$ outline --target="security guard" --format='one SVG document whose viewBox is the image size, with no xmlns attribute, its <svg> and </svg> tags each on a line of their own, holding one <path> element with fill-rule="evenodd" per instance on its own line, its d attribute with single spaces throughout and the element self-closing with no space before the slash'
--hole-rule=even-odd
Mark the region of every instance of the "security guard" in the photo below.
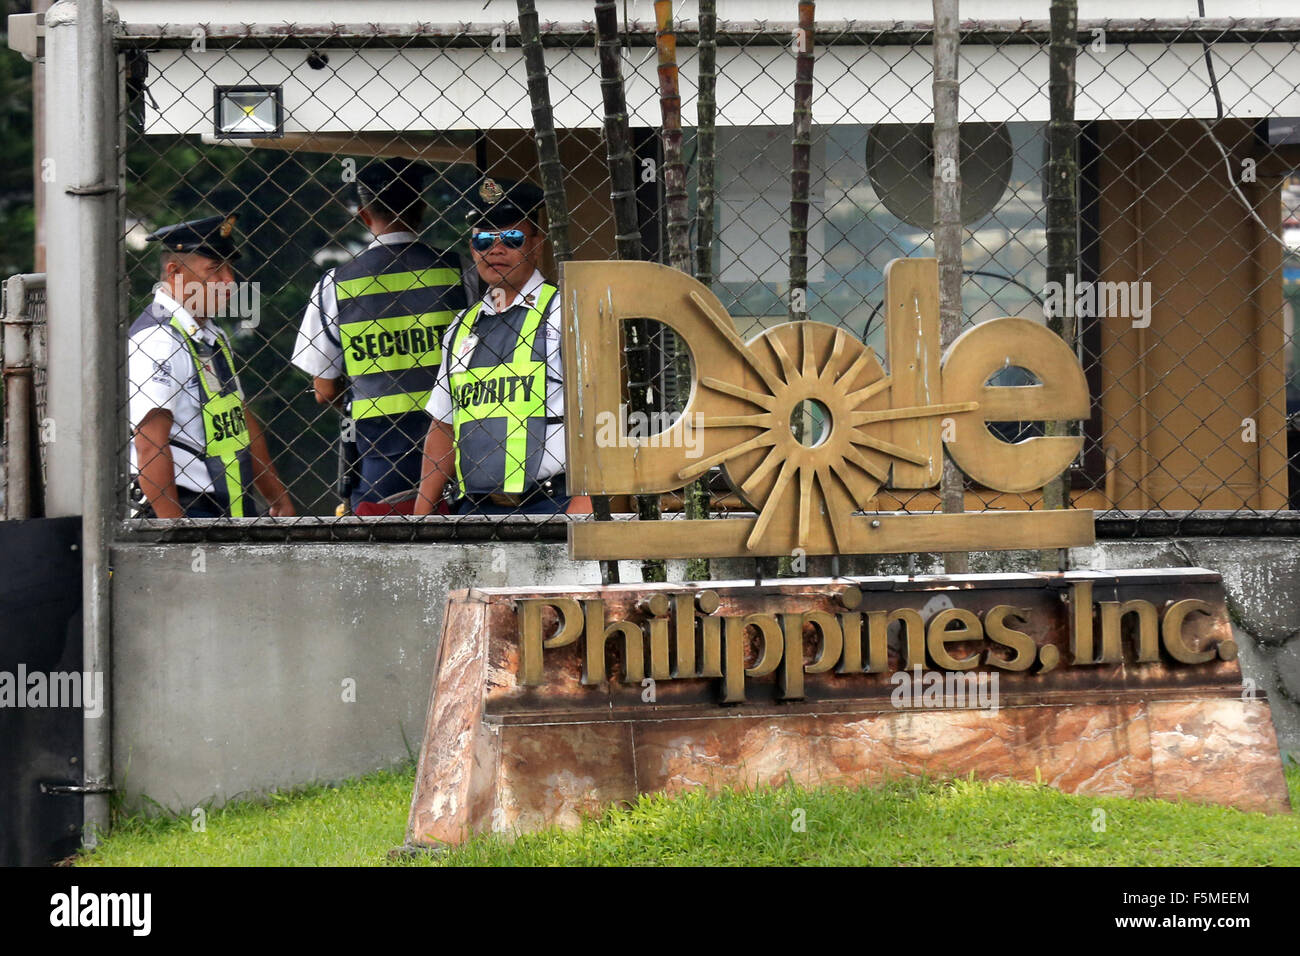
<svg viewBox="0 0 1300 956">
<path fill-rule="evenodd" d="M 467 304 L 457 255 L 430 248 L 416 239 L 424 210 L 420 195 L 429 167 L 399 158 L 370 163 L 357 175 L 358 215 L 375 240 L 351 262 L 326 273 L 313 289 L 295 345 L 292 363 L 313 376 L 317 402 L 337 404 L 345 397 L 341 378 L 348 378 L 351 417 L 354 423 L 361 481 L 352 493 L 351 508 L 358 515 L 410 512 L 421 471 L 421 451 L 428 420 L 423 411 L 442 360 L 441 339 L 448 324 Z"/>
<path fill-rule="evenodd" d="M 128 347 L 129 408 L 132 468 L 153 518 L 255 516 L 251 492 L 254 487 L 267 499 L 272 517 L 294 516 L 293 505 L 271 462 L 261 428 L 245 404 L 227 337 L 209 318 L 223 314 L 235 280 L 230 262 L 240 256 L 231 236 L 236 216 L 213 216 L 162 228 L 146 238 L 162 245 L 161 278 L 152 303 L 130 327 Z"/>
<path fill-rule="evenodd" d="M 564 484 L 563 374 L 560 351 L 560 305 L 556 287 L 545 281 L 537 266 L 546 240 L 536 219 L 544 194 L 530 183 L 503 184 L 485 177 L 469 197 L 477 199 L 468 216 L 473 263 L 487 290 L 483 298 L 458 316 L 444 338 L 444 362 L 426 409 L 433 418 L 425 445 L 425 461 L 415 513 L 428 515 L 436 509 L 448 480 L 455 480 L 454 512 L 484 514 L 590 512 L 589 497 L 570 497 Z"/>
</svg>

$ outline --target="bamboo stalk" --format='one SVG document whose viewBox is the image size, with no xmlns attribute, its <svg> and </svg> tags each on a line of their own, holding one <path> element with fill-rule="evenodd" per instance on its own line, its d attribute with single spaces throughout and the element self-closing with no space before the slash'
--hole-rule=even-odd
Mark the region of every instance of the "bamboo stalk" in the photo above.
<svg viewBox="0 0 1300 956">
<path fill-rule="evenodd" d="M 597 33 L 608 169 L 611 185 L 611 201 L 615 224 L 616 255 L 622 260 L 641 260 L 644 254 L 636 202 L 635 163 L 628 120 L 618 32 L 617 0 L 601 0 L 594 5 Z M 625 345 L 629 382 L 629 403 L 633 411 L 650 411 L 645 395 L 649 378 L 647 363 L 649 329 L 645 319 L 629 323 L 629 342 Z M 652 495 L 635 496 L 639 520 L 660 520 L 660 497 Z M 641 572 L 644 581 L 666 581 L 666 563 L 658 558 L 642 561 Z"/>
<path fill-rule="evenodd" d="M 1046 190 L 1047 282 L 1061 283 L 1056 288 L 1065 288 L 1067 274 L 1078 272 L 1078 206 L 1077 193 L 1079 174 L 1077 151 L 1079 127 L 1075 119 L 1075 67 L 1077 51 L 1077 0 L 1052 0 L 1050 7 L 1048 165 Z M 1077 347 L 1077 327 L 1072 304 L 1047 317 L 1048 327 L 1058 334 L 1073 351 Z M 1044 508 L 1059 509 L 1069 508 L 1068 471 L 1049 482 L 1043 489 Z M 1062 567 L 1061 554 L 1050 550 L 1042 553 L 1042 568 L 1052 570 Z M 1073 430 L 1072 423 L 1048 422 L 1044 431 L 1049 435 L 1068 435 Z"/>
<path fill-rule="evenodd" d="M 552 243 L 555 262 L 562 263 L 573 257 L 569 236 L 569 212 L 564 190 L 564 170 L 559 154 L 543 48 L 541 43 L 539 23 L 534 0 L 517 0 L 518 17 L 541 176 L 547 211 L 549 237 Z"/>
<path fill-rule="evenodd" d="M 518 17 L 541 176 L 547 213 L 548 232 L 557 266 L 573 257 L 569 234 L 570 217 L 564 188 L 565 172 L 559 153 L 544 53 L 541 42 L 539 20 L 534 0 L 517 0 Z M 592 508 L 597 520 L 611 520 L 609 500 L 607 496 L 592 496 Z M 618 583 L 619 577 L 617 561 L 600 562 L 602 583 Z"/>
<path fill-rule="evenodd" d="M 791 190 L 788 270 L 789 284 L 787 308 L 790 321 L 803 321 L 808 319 L 807 298 L 807 227 L 810 203 L 811 130 L 814 51 L 815 1 L 801 0 L 798 5 L 797 25 L 792 38 L 792 49 L 796 58 L 793 92 Z M 790 577 L 797 573 L 792 554 L 779 558 L 777 574 L 782 577 Z M 791 425 L 796 440 L 803 442 L 805 435 L 805 418 L 801 414 Z"/>
<path fill-rule="evenodd" d="M 661 138 L 663 154 L 663 177 L 667 225 L 669 264 L 680 271 L 691 274 L 691 256 L 689 242 L 688 202 L 682 153 L 681 100 L 679 89 L 679 73 L 676 54 L 676 38 L 672 21 L 672 0 L 655 0 L 656 29 L 656 43 L 661 114 Z"/>
<path fill-rule="evenodd" d="M 960 333 L 962 321 L 961 285 L 962 255 L 961 186 L 959 141 L 958 0 L 933 0 L 934 32 L 933 94 L 934 114 L 933 140 L 934 152 L 934 239 L 939 272 L 939 302 L 941 348 L 946 350 Z M 965 510 L 963 476 L 949 457 L 945 454 L 941 478 L 942 507 L 945 513 L 959 513 Z M 969 555 L 963 551 L 944 554 L 945 570 L 948 574 L 969 572 Z"/>
<path fill-rule="evenodd" d="M 601 0 L 595 3 L 595 21 L 597 30 L 601 90 L 604 108 L 604 127 L 607 150 L 607 161 L 611 185 L 611 200 L 615 225 L 616 255 L 621 260 L 639 260 L 644 258 L 636 204 L 635 165 L 628 120 L 618 32 L 617 0 Z"/>
<path fill-rule="evenodd" d="M 716 0 L 700 0 L 699 11 L 697 118 L 697 191 L 695 269 L 696 279 L 711 287 L 713 279 L 713 250 L 716 142 Z"/>
<path fill-rule="evenodd" d="M 716 0 L 699 0 L 699 15 L 696 143 L 697 187 L 695 266 L 695 277 L 706 285 L 712 285 L 716 142 Z M 707 473 L 684 488 L 684 511 L 689 519 L 706 519 L 710 517 L 711 495 Z M 687 560 L 687 580 L 710 580 L 711 566 L 707 557 Z M 683 377 L 690 375 L 686 365 L 684 348 L 678 344 L 682 360 L 679 364 L 678 374 Z"/>
<path fill-rule="evenodd" d="M 793 108 L 789 275 L 789 317 L 793 322 L 808 319 L 807 303 L 808 269 L 807 241 L 810 200 L 810 182 L 812 102 L 814 55 L 814 25 L 815 3 L 811 0 L 804 0 L 798 4 L 798 25 L 793 39 L 796 61 Z"/>
<path fill-rule="evenodd" d="M 657 69 L 661 112 L 661 146 L 663 158 L 662 171 L 667 222 L 668 258 L 672 267 L 689 275 L 692 271 L 686 174 L 682 154 L 681 96 L 671 0 L 655 0 Z M 685 516 L 689 519 L 707 519 L 709 515 L 708 473 L 687 485 L 683 492 Z M 673 359 L 674 375 L 678 383 L 690 380 L 689 358 L 685 345 L 674 338 Z M 711 574 L 708 559 L 689 559 L 687 565 L 688 580 L 707 580 Z"/>
</svg>

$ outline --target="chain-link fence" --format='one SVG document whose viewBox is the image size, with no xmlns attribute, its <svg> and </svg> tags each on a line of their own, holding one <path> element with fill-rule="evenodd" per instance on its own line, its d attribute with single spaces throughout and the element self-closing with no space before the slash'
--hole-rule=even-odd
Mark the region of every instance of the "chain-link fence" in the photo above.
<svg viewBox="0 0 1300 956">
<path fill-rule="evenodd" d="M 558 312 L 527 320 L 546 296 L 511 264 L 532 248 L 532 229 L 483 216 L 485 205 L 520 180 L 542 185 L 534 114 L 517 23 L 393 34 L 339 27 L 266 33 L 213 26 L 123 38 L 128 385 L 137 495 L 158 450 L 141 428 L 154 408 L 173 411 L 171 433 L 162 432 L 182 497 L 200 513 L 226 490 L 249 502 L 246 514 L 287 514 L 281 484 L 296 516 L 552 513 L 586 506 L 564 496 Z M 1045 309 L 1065 307 L 1078 317 L 1078 351 L 1093 394 L 1083 451 L 1068 476 L 1071 504 L 1114 514 L 1282 515 L 1300 502 L 1296 305 L 1300 302 L 1300 53 L 1296 23 L 1084 24 L 1077 53 L 1079 255 L 1062 287 L 1047 284 L 1048 37 L 1044 25 L 963 24 L 960 43 L 964 324 L 1007 315 L 1044 321 Z M 932 36 L 926 27 L 815 26 L 806 282 L 806 317 L 840 326 L 884 356 L 883 267 L 896 257 L 933 255 Z M 713 213 L 709 283 L 747 338 L 791 317 L 790 233 L 793 82 L 799 35 L 783 24 L 718 24 L 715 129 L 697 126 L 698 24 L 676 32 L 690 244 L 702 198 Z M 538 221 L 552 241 L 565 229 L 574 259 L 612 259 L 630 235 L 642 259 L 669 262 L 666 160 L 653 25 L 619 22 L 618 38 L 634 173 L 635 222 L 616 218 L 595 27 L 546 25 L 541 32 L 568 222 Z M 156 284 L 196 278 L 181 262 L 169 271 L 150 235 L 165 225 L 232 214 L 240 258 L 214 324 L 227 328 L 233 361 L 216 342 L 171 321 L 181 284 L 160 300 Z M 670 413 L 681 406 L 681 368 L 661 327 L 628 332 L 629 408 Z M 253 494 L 240 491 L 235 453 L 205 432 L 199 408 L 229 393 L 232 370 L 265 437 L 274 477 L 252 441 Z M 384 189 L 356 189 L 393 156 L 426 164 L 419 215 L 385 210 Z M 878 510 L 938 511 L 938 491 L 882 488 Z M 1041 494 L 1007 495 L 968 486 L 967 508 L 1042 508 Z M 719 470 L 708 481 L 714 512 L 750 510 Z M 1041 432 L 1041 422 L 990 426 L 1009 441 Z M 536 248 L 541 275 L 556 280 L 556 248 L 549 241 Z M 991 384 L 1034 384 L 1026 370 L 1008 367 Z M 712 166 L 712 185 L 702 197 L 698 170 Z M 471 249 L 471 232 L 488 233 L 484 253 Z M 680 495 L 665 495 L 665 514 L 681 509 Z M 614 499 L 613 511 L 636 511 L 631 500 Z"/>
</svg>

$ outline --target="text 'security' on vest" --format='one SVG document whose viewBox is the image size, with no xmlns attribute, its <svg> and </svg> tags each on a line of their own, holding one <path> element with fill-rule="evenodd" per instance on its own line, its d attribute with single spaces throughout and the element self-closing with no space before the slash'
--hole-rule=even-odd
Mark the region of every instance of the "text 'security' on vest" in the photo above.
<svg viewBox="0 0 1300 956">
<path fill-rule="evenodd" d="M 448 324 L 465 303 L 457 257 L 438 252 L 418 242 L 376 246 L 334 271 L 340 344 L 344 358 L 344 369 L 350 380 L 352 418 L 359 420 L 381 416 L 394 416 L 421 410 L 426 404 L 441 361 L 441 339 Z"/>
<path fill-rule="evenodd" d="M 154 306 L 141 317 L 141 321 L 149 320 L 168 325 L 179 336 L 193 364 L 198 385 L 204 432 L 204 448 L 197 448 L 174 436 L 168 442 L 202 459 L 213 483 L 213 496 L 232 518 L 244 517 L 253 487 L 253 471 L 248 428 L 232 355 L 223 337 L 216 335 L 216 345 L 209 345 L 190 334 L 180 316 Z"/>
<path fill-rule="evenodd" d="M 521 302 L 501 313 L 479 321 L 482 303 L 475 303 L 459 324 L 453 338 L 449 382 L 452 400 L 456 467 L 461 494 L 520 493 L 537 480 L 544 450 L 547 423 L 546 394 L 547 383 L 546 338 L 541 332 L 547 307 L 557 291 L 554 285 L 542 284 L 531 307 Z"/>
</svg>

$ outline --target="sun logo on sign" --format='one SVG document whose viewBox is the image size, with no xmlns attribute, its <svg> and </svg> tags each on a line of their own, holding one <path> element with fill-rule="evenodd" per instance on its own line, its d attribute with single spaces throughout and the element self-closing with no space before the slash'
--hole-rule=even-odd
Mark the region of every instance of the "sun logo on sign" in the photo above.
<svg viewBox="0 0 1300 956">
<path fill-rule="evenodd" d="M 678 471 L 681 480 L 690 481 L 721 464 L 733 485 L 759 513 L 747 544 L 751 547 L 760 540 L 776 513 L 797 508 L 797 540 L 800 546 L 807 544 L 814 515 L 828 515 L 837 544 L 847 546 L 848 535 L 843 523 L 853 512 L 868 510 L 872 499 L 888 477 L 892 459 L 927 466 L 929 457 L 887 439 L 894 422 L 944 416 L 978 408 L 976 401 L 888 407 L 890 380 L 874 351 L 837 327 L 815 322 L 787 323 L 765 331 L 748 345 L 739 339 L 730 320 L 718 315 L 700 295 L 691 293 L 691 302 L 725 337 L 739 361 L 719 363 L 716 375 L 700 374 L 700 387 L 747 402 L 755 410 L 741 415 L 702 415 L 698 427 L 753 429 L 752 436 Z M 813 442 L 795 435 L 806 403 L 815 403 L 823 413 L 823 426 Z"/>
</svg>

